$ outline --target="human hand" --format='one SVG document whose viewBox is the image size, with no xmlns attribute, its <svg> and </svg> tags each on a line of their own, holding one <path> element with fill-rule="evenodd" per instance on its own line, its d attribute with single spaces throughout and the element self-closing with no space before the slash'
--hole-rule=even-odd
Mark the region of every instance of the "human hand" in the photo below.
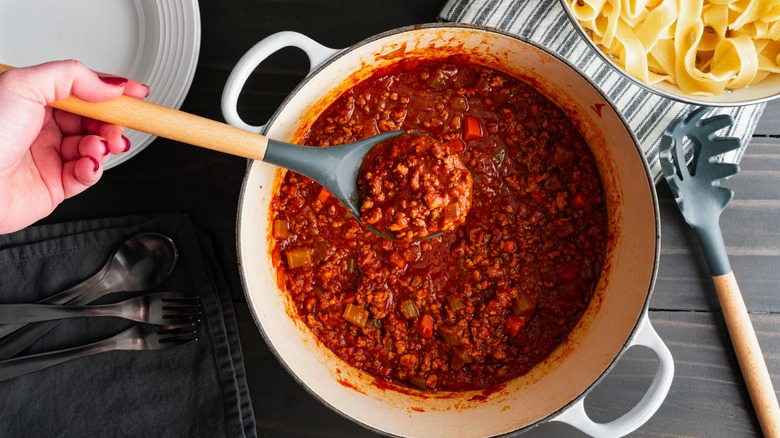
<svg viewBox="0 0 780 438">
<path fill-rule="evenodd" d="M 50 214 L 63 200 L 80 193 L 97 182 L 102 174 L 102 165 L 111 155 L 126 152 L 131 146 L 120 127 L 50 108 L 48 104 L 72 95 L 87 102 L 100 102 L 110 100 L 123 94 L 144 99 L 149 93 L 148 87 L 137 82 L 113 76 L 100 76 L 77 61 L 57 61 L 32 67 L 10 70 L 0 74 L 0 233 L 7 233 L 21 229 Z"/>
</svg>

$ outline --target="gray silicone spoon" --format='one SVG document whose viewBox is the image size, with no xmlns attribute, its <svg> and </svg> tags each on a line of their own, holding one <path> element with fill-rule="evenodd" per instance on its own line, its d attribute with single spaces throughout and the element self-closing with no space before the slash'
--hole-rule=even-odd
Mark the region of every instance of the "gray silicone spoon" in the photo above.
<svg viewBox="0 0 780 438">
<path fill-rule="evenodd" d="M 714 132 L 733 124 L 731 115 L 719 115 L 702 119 L 708 108 L 700 107 L 690 114 L 673 122 L 664 133 L 659 149 L 659 156 L 664 176 L 671 188 L 681 212 L 698 237 L 713 279 L 729 334 L 749 393 L 762 429 L 766 436 L 780 436 L 780 410 L 769 373 L 743 299 L 730 264 L 719 223 L 720 215 L 733 196 L 733 191 L 720 186 L 720 180 L 738 173 L 738 165 L 718 162 L 718 155 L 737 149 L 740 145 L 739 138 L 719 137 Z M 685 157 L 684 138 L 689 138 L 693 148 L 693 158 L 689 169 Z"/>
<path fill-rule="evenodd" d="M 360 219 L 356 182 L 358 170 L 366 153 L 376 144 L 405 132 L 400 130 L 387 132 L 345 145 L 323 148 L 295 145 L 279 141 L 216 121 L 126 96 L 122 96 L 109 102 L 90 103 L 71 97 L 52 103 L 52 107 L 83 116 L 185 143 L 237 156 L 263 161 L 295 171 L 316 181 L 326 188 L 348 208 L 356 218 Z M 0 63 L 0 72 L 14 68 Z"/>
<path fill-rule="evenodd" d="M 133 292 L 145 291 L 159 285 L 172 271 L 178 261 L 178 251 L 173 241 L 167 236 L 157 233 L 141 233 L 130 237 L 118 245 L 103 267 L 93 276 L 66 290 L 39 302 L 39 304 L 54 304 L 85 305 L 109 293 L 122 291 Z M 23 325 L 16 324 L 0 325 L 0 336 L 5 336 L 0 343 L 0 360 L 12 357 L 24 349 L 60 322 L 58 321 L 45 322 Z"/>
</svg>

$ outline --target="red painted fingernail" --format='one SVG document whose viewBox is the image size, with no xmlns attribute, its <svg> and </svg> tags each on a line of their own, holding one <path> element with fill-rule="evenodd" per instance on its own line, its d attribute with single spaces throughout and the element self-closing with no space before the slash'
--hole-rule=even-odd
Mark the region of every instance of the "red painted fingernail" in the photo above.
<svg viewBox="0 0 780 438">
<path fill-rule="evenodd" d="M 123 134 L 122 139 L 124 140 L 125 144 L 125 148 L 123 152 L 125 152 L 129 151 L 131 147 L 131 143 L 129 139 L 125 136 Z"/>
<path fill-rule="evenodd" d="M 99 169 L 100 168 L 100 164 L 98 160 L 93 157 L 88 157 L 92 160 L 93 164 L 93 172 L 97 172 Z"/>
<path fill-rule="evenodd" d="M 127 84 L 128 80 L 128 79 L 120 77 L 109 76 L 107 77 L 100 77 L 100 80 L 107 84 L 114 86 L 121 87 Z"/>
<path fill-rule="evenodd" d="M 145 84 L 144 85 L 145 89 L 146 87 L 146 93 L 144 97 L 145 98 L 146 98 L 150 95 L 151 91 L 149 86 Z"/>
<path fill-rule="evenodd" d="M 104 156 L 109 154 L 110 152 L 110 147 L 109 143 L 105 140 L 101 140 L 102 143 L 104 147 Z"/>
</svg>

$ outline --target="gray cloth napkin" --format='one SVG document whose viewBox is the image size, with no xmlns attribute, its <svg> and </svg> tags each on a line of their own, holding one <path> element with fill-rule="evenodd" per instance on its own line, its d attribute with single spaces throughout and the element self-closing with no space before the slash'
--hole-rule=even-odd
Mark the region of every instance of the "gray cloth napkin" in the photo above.
<svg viewBox="0 0 780 438">
<path fill-rule="evenodd" d="M 449 0 L 440 13 L 439 21 L 470 23 L 497 28 L 535 42 L 557 53 L 569 61 L 600 87 L 625 117 L 639 141 L 656 182 L 660 179 L 661 170 L 658 158 L 658 146 L 663 132 L 671 122 L 696 107 L 672 101 L 647 91 L 625 78 L 600 58 L 582 38 L 569 20 L 559 0 Z M 756 104 L 737 107 L 712 108 L 707 116 L 718 114 L 731 114 L 734 119 L 733 126 L 717 133 L 721 135 L 740 138 L 742 147 L 723 156 L 725 162 L 738 163 L 741 158 L 766 104 Z"/>
<path fill-rule="evenodd" d="M 190 291 L 200 296 L 203 308 L 198 341 L 172 348 L 155 351 L 122 351 L 105 353 L 64 363 L 35 373 L 0 382 L 0 435 L 16 437 L 256 437 L 254 417 L 248 391 L 238 333 L 231 297 L 207 236 L 195 228 L 187 215 L 174 214 L 150 217 L 128 217 L 29 227 L 19 232 L 0 236 L 0 303 L 35 302 L 80 282 L 101 268 L 117 244 L 137 232 L 158 232 L 171 237 L 178 247 L 179 259 L 172 275 L 153 291 Z M 117 318 L 77 318 L 66 320 L 21 354 L 65 348 L 110 337 L 133 324 Z M 118 293 L 113 298 L 118 299 L 124 294 Z"/>
</svg>

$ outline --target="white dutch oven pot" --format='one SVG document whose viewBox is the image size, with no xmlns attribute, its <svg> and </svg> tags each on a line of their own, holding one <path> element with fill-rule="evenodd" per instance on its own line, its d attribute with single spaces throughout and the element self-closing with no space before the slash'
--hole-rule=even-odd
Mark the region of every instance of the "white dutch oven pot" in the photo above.
<svg viewBox="0 0 780 438">
<path fill-rule="evenodd" d="M 321 345 L 298 318 L 284 291 L 280 290 L 271 258 L 273 240 L 270 233 L 269 206 L 285 170 L 259 161 L 250 162 L 242 189 L 238 217 L 238 255 L 246 296 L 260 331 L 280 362 L 312 394 L 329 407 L 360 424 L 381 433 L 404 436 L 492 436 L 528 428 L 545 421 L 563 421 L 593 436 L 622 436 L 643 425 L 659 408 L 671 385 L 674 365 L 670 352 L 649 323 L 647 309 L 659 258 L 659 216 L 652 178 L 633 134 L 624 120 L 598 88 L 563 59 L 537 45 L 500 32 L 472 26 L 432 24 L 401 29 L 381 34 L 342 51 L 327 48 L 298 33 L 284 32 L 269 36 L 246 53 L 230 75 L 223 95 L 222 110 L 228 123 L 284 141 L 296 143 L 309 125 L 336 96 L 377 69 L 407 57 L 443 57 L 454 54 L 469 55 L 473 61 L 498 69 L 529 82 L 564 109 L 583 133 L 597 159 L 606 195 L 611 239 L 604 268 L 590 306 L 567 340 L 531 372 L 491 391 L 421 393 L 414 390 L 377 385 L 374 378 L 346 364 Z M 238 95 L 254 68 L 271 54 L 286 46 L 300 47 L 310 58 L 312 70 L 264 127 L 243 123 L 236 110 Z M 625 415 L 603 425 L 590 420 L 584 409 L 584 399 L 589 390 L 606 374 L 626 349 L 638 345 L 646 346 L 659 357 L 657 375 L 643 399 Z"/>
</svg>

